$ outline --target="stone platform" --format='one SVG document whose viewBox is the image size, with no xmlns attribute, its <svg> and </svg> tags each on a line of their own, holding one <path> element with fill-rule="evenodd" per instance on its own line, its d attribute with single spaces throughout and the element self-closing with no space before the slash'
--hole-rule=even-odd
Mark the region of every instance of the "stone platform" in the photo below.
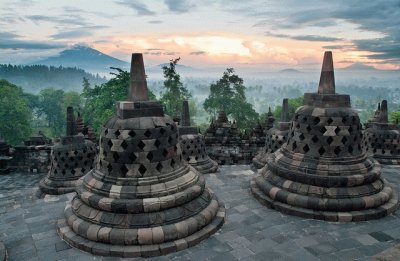
<svg viewBox="0 0 400 261">
<path fill-rule="evenodd" d="M 238 165 L 234 166 L 221 166 L 218 174 L 209 174 L 205 177 L 208 185 L 225 204 L 227 213 L 225 225 L 216 233 L 199 244 L 188 249 L 167 255 L 148 259 L 152 260 L 265 260 L 268 256 L 268 260 L 366 260 L 372 257 L 376 260 L 398 260 L 400 239 L 400 212 L 388 216 L 378 220 L 342 223 L 334 223 L 286 215 L 264 207 L 250 194 L 249 182 L 255 176 L 248 165 Z M 37 183 L 46 174 L 30 173 L 12 173 L 1 177 L 0 184 L 0 239 L 6 246 L 10 260 L 141 260 L 126 258 L 115 258 L 96 256 L 72 248 L 57 236 L 56 221 L 62 216 L 67 201 L 70 201 L 74 193 L 57 196 L 46 195 L 43 199 L 36 198 Z M 383 166 L 383 177 L 391 183 L 396 191 L 400 192 L 400 166 Z"/>
</svg>

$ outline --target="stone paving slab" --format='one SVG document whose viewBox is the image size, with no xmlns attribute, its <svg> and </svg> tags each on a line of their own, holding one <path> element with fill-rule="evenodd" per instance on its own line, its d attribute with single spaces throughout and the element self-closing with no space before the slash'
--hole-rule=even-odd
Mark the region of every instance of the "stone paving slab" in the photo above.
<svg viewBox="0 0 400 261">
<path fill-rule="evenodd" d="M 400 212 L 381 219 L 355 223 L 332 223 L 289 216 L 262 206 L 252 196 L 249 190 L 249 182 L 255 176 L 248 165 L 237 165 L 235 166 L 221 166 L 219 173 L 205 175 L 208 185 L 225 204 L 227 211 L 226 223 L 219 231 L 208 239 L 191 248 L 164 256 L 154 258 L 150 260 L 319 260 L 364 260 L 372 258 L 376 260 L 400 260 Z M 37 198 L 37 189 L 39 181 L 46 174 L 34 173 L 11 173 L 0 177 L 0 240 L 5 244 L 10 260 L 135 260 L 94 256 L 72 248 L 60 239 L 56 231 L 56 220 L 62 216 L 65 205 L 72 198 L 73 193 L 57 196 L 47 195 L 43 198 Z M 400 167 L 388 166 L 383 169 L 385 177 L 399 193 L 400 190 Z"/>
</svg>

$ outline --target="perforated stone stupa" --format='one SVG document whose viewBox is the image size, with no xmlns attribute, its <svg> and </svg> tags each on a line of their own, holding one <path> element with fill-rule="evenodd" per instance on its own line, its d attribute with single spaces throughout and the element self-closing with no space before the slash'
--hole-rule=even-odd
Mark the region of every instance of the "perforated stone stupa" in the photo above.
<svg viewBox="0 0 400 261">
<path fill-rule="evenodd" d="M 224 221 L 225 210 L 213 192 L 206 188 L 204 177 L 184 161 L 178 142 L 177 127 L 169 116 L 165 115 L 159 102 L 148 101 L 148 92 L 142 54 L 132 54 L 130 100 L 117 103 L 118 112 L 105 123 L 101 131 L 99 156 L 96 168 L 87 173 L 77 189 L 77 194 L 65 208 L 65 219 L 58 221 L 58 231 L 63 240 L 73 246 L 96 255 L 127 257 L 146 257 L 166 254 L 193 246 L 217 231 Z"/>
<path fill-rule="evenodd" d="M 197 127 L 190 127 L 190 117 L 188 101 L 183 101 L 182 108 L 182 118 L 181 125 L 178 129 L 179 137 L 179 143 L 182 150 L 182 155 L 185 160 L 193 167 L 198 171 L 203 174 L 209 173 L 216 172 L 218 168 L 218 164 L 209 157 L 206 152 L 206 148 L 203 135 L 200 134 Z"/>
<path fill-rule="evenodd" d="M 275 123 L 275 126 L 267 131 L 265 145 L 264 149 L 254 157 L 252 161 L 255 168 L 259 169 L 265 166 L 267 162 L 269 156 L 277 150 L 286 142 L 287 138 L 290 128 L 290 123 L 288 111 L 288 99 L 284 98 L 282 104 L 282 109 L 280 121 Z"/>
<path fill-rule="evenodd" d="M 356 221 L 380 218 L 394 212 L 398 206 L 398 198 L 396 193 L 381 176 L 381 166 L 377 161 L 363 153 L 361 146 L 361 126 L 357 112 L 351 108 L 349 95 L 336 94 L 335 89 L 332 53 L 326 52 L 324 58 L 319 86 L 317 93 L 305 93 L 303 106 L 298 108 L 292 121 L 287 142 L 269 158 L 266 165 L 251 182 L 251 190 L 254 196 L 262 203 L 269 207 L 288 214 L 309 218 L 320 219 L 330 221 Z"/>
<path fill-rule="evenodd" d="M 388 112 L 387 101 L 383 99 L 382 104 L 378 105 L 378 109 L 375 114 L 372 120 L 367 124 L 366 123 L 367 128 L 364 132 L 363 141 L 363 145 L 367 153 L 371 153 L 376 160 L 383 164 L 389 164 L 400 165 L 400 132 L 397 126 L 388 122 Z"/>
<path fill-rule="evenodd" d="M 67 131 L 66 136 L 62 137 L 60 143 L 56 144 L 52 148 L 50 158 L 51 162 L 49 173 L 45 177 L 39 184 L 39 186 L 42 192 L 48 194 L 62 194 L 74 191 L 78 180 L 94 167 L 93 165 L 96 154 L 95 144 L 92 142 L 84 139 L 83 135 L 77 135 L 73 109 L 72 107 L 67 107 Z"/>
</svg>

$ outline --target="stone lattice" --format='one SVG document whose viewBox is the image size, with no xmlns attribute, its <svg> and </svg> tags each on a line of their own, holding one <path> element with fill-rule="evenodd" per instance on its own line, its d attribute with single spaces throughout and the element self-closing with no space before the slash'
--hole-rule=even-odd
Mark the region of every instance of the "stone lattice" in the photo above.
<svg viewBox="0 0 400 261">
<path fill-rule="evenodd" d="M 288 112 L 288 99 L 283 99 L 281 117 L 280 121 L 276 123 L 274 127 L 268 130 L 267 131 L 265 145 L 264 149 L 259 153 L 252 159 L 253 166 L 258 169 L 264 167 L 267 162 L 269 155 L 277 150 L 286 142 L 290 127 Z"/>
<path fill-rule="evenodd" d="M 381 166 L 377 161 L 363 153 L 361 146 L 361 126 L 357 112 L 351 108 L 349 95 L 335 94 L 332 52 L 325 52 L 318 93 L 305 93 L 304 98 L 304 105 L 297 110 L 291 124 L 287 142 L 269 158 L 266 165 L 251 183 L 251 190 L 253 194 L 259 201 L 267 206 L 285 213 L 308 218 L 321 219 L 329 221 L 356 221 L 380 218 L 394 212 L 398 206 L 398 199 L 397 194 L 387 183 L 381 175 Z"/>
<path fill-rule="evenodd" d="M 367 125 L 366 123 L 367 128 L 364 132 L 363 141 L 363 145 L 367 153 L 373 154 L 371 155 L 382 164 L 387 164 L 400 165 L 400 132 L 397 126 L 393 124 L 388 123 L 387 101 L 383 99 L 382 104 L 378 105 L 378 109 L 375 113 L 373 118 Z"/>
<path fill-rule="evenodd" d="M 206 148 L 203 135 L 200 134 L 197 127 L 190 127 L 190 116 L 188 102 L 183 100 L 182 113 L 182 124 L 178 127 L 179 139 L 179 143 L 182 150 L 182 155 L 185 160 L 193 167 L 198 171 L 203 174 L 215 172 L 218 170 L 218 164 L 209 157 L 206 152 Z"/>
<path fill-rule="evenodd" d="M 103 126 L 100 139 L 100 151 L 96 167 L 85 175 L 77 190 L 77 194 L 65 208 L 65 219 L 59 220 L 58 229 L 60 236 L 69 244 L 80 249 L 97 255 L 127 257 L 145 257 L 161 255 L 191 247 L 217 231 L 224 221 L 225 210 L 213 192 L 206 188 L 204 177 L 187 163 L 183 158 L 178 141 L 177 127 L 171 118 L 164 113 L 160 103 L 148 101 L 147 86 L 142 54 L 132 54 L 130 101 L 117 103 L 118 114 L 110 118 Z"/>
<path fill-rule="evenodd" d="M 76 135 L 76 127 L 73 115 L 73 108 L 68 106 L 67 113 L 67 136 L 61 138 L 61 142 L 56 144 L 52 148 L 50 158 L 50 170 L 44 179 L 40 182 L 39 186 L 42 192 L 48 194 L 62 194 L 74 191 L 78 180 L 93 168 L 94 159 L 96 155 L 96 148 L 94 143 L 84 139 L 83 135 Z"/>
</svg>

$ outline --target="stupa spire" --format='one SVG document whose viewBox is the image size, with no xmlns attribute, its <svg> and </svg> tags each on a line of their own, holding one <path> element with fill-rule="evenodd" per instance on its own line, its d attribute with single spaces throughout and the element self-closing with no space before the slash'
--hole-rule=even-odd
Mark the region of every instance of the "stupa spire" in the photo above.
<svg viewBox="0 0 400 261">
<path fill-rule="evenodd" d="M 181 126 L 190 126 L 190 120 L 189 105 L 187 100 L 184 100 L 182 104 L 182 117 Z"/>
<path fill-rule="evenodd" d="M 288 103 L 288 99 L 286 98 L 284 98 L 282 104 L 281 121 L 282 122 L 288 122 L 289 120 Z"/>
<path fill-rule="evenodd" d="M 67 107 L 67 130 L 66 135 L 69 136 L 73 136 L 77 134 L 76 128 L 76 124 L 75 120 L 73 107 Z"/>
<path fill-rule="evenodd" d="M 335 94 L 335 88 L 334 71 L 332 53 L 331 51 L 327 51 L 324 53 L 324 57 L 321 72 L 320 80 L 318 89 L 318 93 L 321 94 Z"/>
<path fill-rule="evenodd" d="M 140 53 L 134 53 L 133 52 L 131 61 L 130 80 L 129 96 L 129 100 L 134 102 L 141 101 L 148 101 L 149 99 L 148 94 L 148 90 L 145 71 L 143 59 L 143 55 Z"/>
</svg>

